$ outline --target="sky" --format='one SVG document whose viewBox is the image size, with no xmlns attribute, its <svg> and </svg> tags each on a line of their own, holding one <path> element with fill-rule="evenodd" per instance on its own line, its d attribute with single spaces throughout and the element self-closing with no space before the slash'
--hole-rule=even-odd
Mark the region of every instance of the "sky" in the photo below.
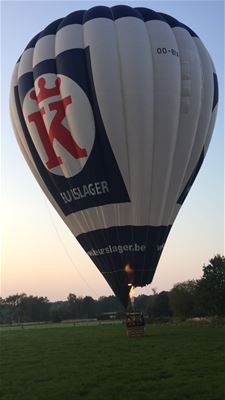
<svg viewBox="0 0 225 400">
<path fill-rule="evenodd" d="M 2 215 L 1 295 L 4 299 L 8 295 L 22 292 L 29 295 L 46 296 L 51 300 L 64 300 L 70 292 L 80 296 L 90 296 L 96 298 L 113 294 L 109 286 L 53 208 L 38 185 L 27 165 L 16 142 L 10 119 L 8 103 L 11 76 L 15 63 L 31 38 L 51 22 L 76 10 L 89 8 L 100 4 L 110 6 L 124 4 L 147 7 L 172 15 L 192 28 L 202 40 L 211 55 L 217 71 L 220 90 L 219 109 L 213 136 L 205 161 L 187 198 L 174 224 L 164 249 L 152 283 L 144 288 L 135 290 L 135 295 L 152 293 L 152 289 L 159 291 L 170 290 L 175 283 L 191 279 L 199 279 L 202 275 L 202 268 L 215 254 L 224 254 L 224 101 L 223 97 L 224 77 L 224 1 L 71 1 L 9 1 L 1 2 L 1 89 L 1 128 L 2 136 L 1 147 Z"/>
</svg>

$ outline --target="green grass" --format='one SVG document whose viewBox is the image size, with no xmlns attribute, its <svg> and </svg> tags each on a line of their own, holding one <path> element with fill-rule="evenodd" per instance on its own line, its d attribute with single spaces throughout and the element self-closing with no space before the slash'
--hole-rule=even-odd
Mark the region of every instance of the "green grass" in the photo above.
<svg viewBox="0 0 225 400">
<path fill-rule="evenodd" d="M 46 325 L 44 330 L 33 327 L 5 329 L 1 329 L 1 395 L 3 400 L 141 400 L 224 400 L 224 330 L 222 326 L 164 325 L 147 326 L 145 338 L 130 338 L 126 336 L 125 326 L 121 324 L 90 325 L 85 326 L 59 325 L 62 329 Z"/>
</svg>

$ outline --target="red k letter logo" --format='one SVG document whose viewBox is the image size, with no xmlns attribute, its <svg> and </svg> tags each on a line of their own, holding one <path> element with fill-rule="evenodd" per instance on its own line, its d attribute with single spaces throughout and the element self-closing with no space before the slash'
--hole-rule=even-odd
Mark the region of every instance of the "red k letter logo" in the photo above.
<svg viewBox="0 0 225 400">
<path fill-rule="evenodd" d="M 48 161 L 46 163 L 48 169 L 52 169 L 58 166 L 63 163 L 62 159 L 56 153 L 53 147 L 54 140 L 56 140 L 76 159 L 87 157 L 87 152 L 85 148 L 81 148 L 75 141 L 70 132 L 62 123 L 65 117 L 66 109 L 68 105 L 72 104 L 72 99 L 70 95 L 61 99 L 48 104 L 49 111 L 57 111 L 56 112 L 50 124 L 49 133 L 47 132 L 43 118 L 44 114 L 48 111 L 43 107 L 38 111 L 28 115 L 28 121 L 35 124 L 40 138 L 45 150 L 48 157 Z M 56 79 L 56 87 L 52 89 L 47 89 L 44 87 L 45 81 L 42 77 L 39 81 L 40 92 L 36 99 L 34 92 L 31 93 L 31 98 L 39 102 L 46 98 L 59 93 L 57 92 L 60 81 Z M 55 93 L 51 92 L 55 91 Z"/>
</svg>

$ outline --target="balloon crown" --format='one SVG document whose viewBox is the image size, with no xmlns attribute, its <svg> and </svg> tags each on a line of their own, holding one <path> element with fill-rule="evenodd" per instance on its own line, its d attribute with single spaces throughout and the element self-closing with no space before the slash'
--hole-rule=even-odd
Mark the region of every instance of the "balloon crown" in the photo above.
<svg viewBox="0 0 225 400">
<path fill-rule="evenodd" d="M 37 83 L 37 84 L 40 90 L 37 96 L 34 89 L 30 94 L 31 99 L 35 100 L 38 104 L 42 101 L 50 97 L 55 96 L 60 94 L 60 90 L 61 80 L 62 79 L 58 78 L 55 80 L 55 87 L 51 88 L 47 88 L 45 87 L 46 81 L 44 78 L 40 78 Z"/>
</svg>

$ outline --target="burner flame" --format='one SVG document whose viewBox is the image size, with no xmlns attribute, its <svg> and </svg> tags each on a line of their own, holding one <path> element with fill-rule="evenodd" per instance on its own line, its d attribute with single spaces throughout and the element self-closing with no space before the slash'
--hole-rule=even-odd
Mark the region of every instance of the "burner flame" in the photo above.
<svg viewBox="0 0 225 400">
<path fill-rule="evenodd" d="M 132 305 L 134 301 L 134 286 L 132 284 L 128 284 L 129 288 L 130 286 L 129 297 L 130 298 Z"/>
<path fill-rule="evenodd" d="M 133 309 L 134 306 L 134 290 L 133 281 L 134 275 L 133 277 L 134 271 L 130 264 L 126 264 L 125 269 L 125 273 L 126 271 L 128 279 L 129 296 L 131 303 Z"/>
</svg>

